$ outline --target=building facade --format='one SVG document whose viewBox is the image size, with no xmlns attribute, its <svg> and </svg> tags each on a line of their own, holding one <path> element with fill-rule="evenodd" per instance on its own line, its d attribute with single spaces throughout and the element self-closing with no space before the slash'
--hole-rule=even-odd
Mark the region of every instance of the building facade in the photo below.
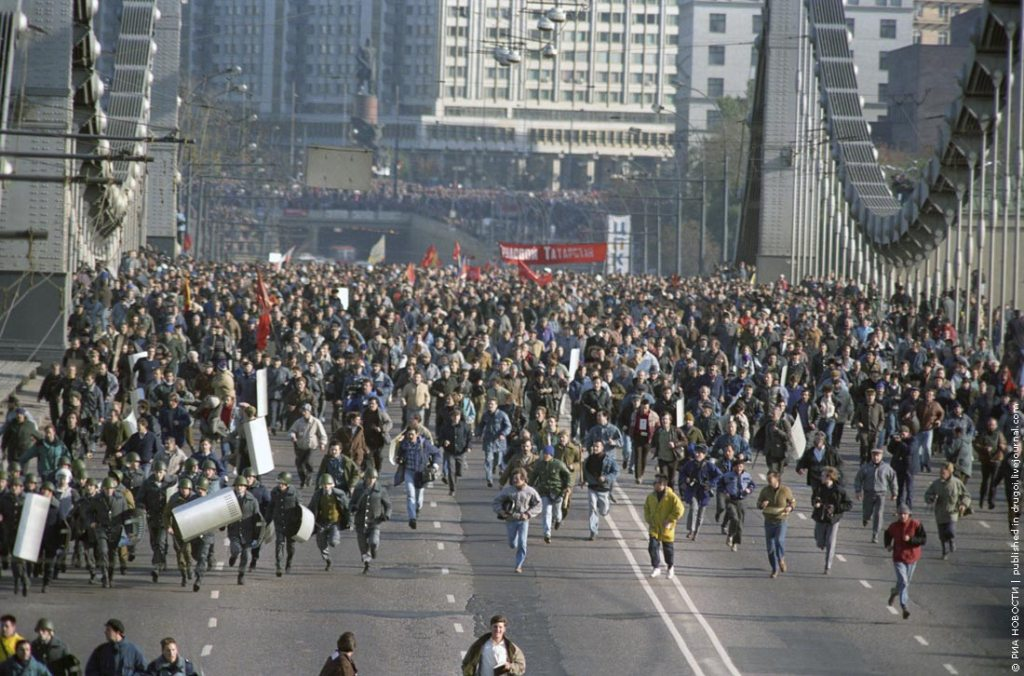
<svg viewBox="0 0 1024 676">
<path fill-rule="evenodd" d="M 953 17 L 981 6 L 984 0 L 916 0 L 915 5 L 915 12 L 913 28 L 913 39 L 915 43 L 927 45 L 947 45 L 953 43 L 951 25 Z"/>
<path fill-rule="evenodd" d="M 432 174 L 469 183 L 506 182 L 518 176 L 535 186 L 584 186 L 621 171 L 626 163 L 653 164 L 672 156 L 680 13 L 676 0 L 598 0 L 588 5 L 561 3 L 565 18 L 546 31 L 537 24 L 554 5 L 522 0 L 191 0 L 187 9 L 189 80 L 196 86 L 238 66 L 242 72 L 231 81 L 247 85 L 245 94 L 224 86 L 222 100 L 246 105 L 279 130 L 279 140 L 297 138 L 298 145 L 319 143 L 343 146 L 350 139 L 359 86 L 356 55 L 367 43 L 374 63 L 374 91 L 383 133 L 382 145 Z M 495 49 L 517 53 L 517 61 L 502 65 L 495 57 Z"/>
<path fill-rule="evenodd" d="M 853 36 L 852 47 L 857 73 L 858 88 L 864 101 L 863 110 L 865 119 L 870 123 L 876 122 L 886 114 L 888 97 L 887 93 L 888 81 L 887 67 L 889 53 L 913 43 L 914 7 L 906 0 L 876 0 L 872 4 L 862 3 L 858 0 L 846 0 L 846 18 L 848 30 Z"/>
<path fill-rule="evenodd" d="M 762 0 L 681 0 L 679 4 L 680 18 L 680 46 L 678 54 L 679 85 L 674 103 L 679 113 L 679 134 L 690 147 L 700 142 L 706 131 L 716 128 L 721 114 L 718 102 L 722 97 L 747 97 L 750 81 L 755 77 L 757 61 L 757 46 L 762 30 Z"/>
</svg>

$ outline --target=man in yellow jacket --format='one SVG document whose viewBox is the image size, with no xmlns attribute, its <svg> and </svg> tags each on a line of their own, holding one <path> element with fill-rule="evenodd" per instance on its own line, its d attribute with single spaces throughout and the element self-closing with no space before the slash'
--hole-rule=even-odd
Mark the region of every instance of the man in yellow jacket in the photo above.
<svg viewBox="0 0 1024 676">
<path fill-rule="evenodd" d="M 16 619 L 13 615 L 5 614 L 0 619 L 0 662 L 6 661 L 15 655 L 15 649 L 18 642 L 25 639 L 17 632 Z"/>
<path fill-rule="evenodd" d="M 658 577 L 661 573 L 661 560 L 663 552 L 669 579 L 674 578 L 674 544 L 676 523 L 684 514 L 684 506 L 681 500 L 669 485 L 669 480 L 664 474 L 657 474 L 654 480 L 654 490 L 646 499 L 644 506 L 644 517 L 649 529 L 649 550 L 652 568 L 651 577 Z"/>
</svg>

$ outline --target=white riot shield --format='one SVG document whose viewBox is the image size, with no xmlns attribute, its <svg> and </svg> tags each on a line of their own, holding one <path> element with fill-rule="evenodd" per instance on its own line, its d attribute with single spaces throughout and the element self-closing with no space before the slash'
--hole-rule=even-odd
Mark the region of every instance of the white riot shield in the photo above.
<svg viewBox="0 0 1024 676">
<path fill-rule="evenodd" d="M 266 417 L 269 413 L 269 399 L 267 377 L 268 373 L 268 369 L 260 369 L 256 371 L 256 379 L 257 399 L 256 403 L 257 417 L 261 418 Z"/>
<path fill-rule="evenodd" d="M 37 494 L 31 494 L 27 493 L 18 527 L 14 548 L 12 553 L 15 558 L 34 563 L 38 561 L 48 512 L 50 505 L 50 498 Z"/>
<path fill-rule="evenodd" d="M 242 427 L 248 449 L 250 464 L 256 474 L 261 475 L 272 471 L 275 467 L 265 418 L 260 417 L 244 423 Z"/>
<path fill-rule="evenodd" d="M 570 353 L 570 356 L 568 372 L 568 377 L 570 381 L 574 379 L 575 374 L 578 369 L 580 358 L 580 348 L 573 348 Z"/>
<path fill-rule="evenodd" d="M 301 521 L 297 532 L 292 538 L 298 542 L 306 542 L 312 537 L 315 523 L 315 519 L 314 515 L 307 507 L 300 505 L 301 513 Z"/>
<path fill-rule="evenodd" d="M 179 506 L 172 510 L 174 528 L 183 541 L 187 542 L 205 533 L 241 520 L 242 515 L 239 503 L 233 489 L 223 489 L 216 492 Z"/>
</svg>

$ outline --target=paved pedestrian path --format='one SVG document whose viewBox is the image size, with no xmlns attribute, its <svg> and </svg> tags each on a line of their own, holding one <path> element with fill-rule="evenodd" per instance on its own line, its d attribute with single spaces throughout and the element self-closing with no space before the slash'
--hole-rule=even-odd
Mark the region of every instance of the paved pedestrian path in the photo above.
<svg viewBox="0 0 1024 676">
<path fill-rule="evenodd" d="M 0 394 L 5 402 L 8 396 L 15 393 L 34 377 L 40 364 L 35 362 L 0 360 Z"/>
</svg>

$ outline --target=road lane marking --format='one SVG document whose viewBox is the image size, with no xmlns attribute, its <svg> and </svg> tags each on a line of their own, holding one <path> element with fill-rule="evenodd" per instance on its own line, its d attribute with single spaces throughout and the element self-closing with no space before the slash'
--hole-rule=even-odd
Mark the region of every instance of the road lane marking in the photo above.
<svg viewBox="0 0 1024 676">
<path fill-rule="evenodd" d="M 223 561 L 217 561 L 214 566 L 215 570 L 219 571 L 223 571 L 225 565 Z"/>
<path fill-rule="evenodd" d="M 886 607 L 890 614 L 894 615 L 898 615 L 900 613 L 899 612 L 895 607 L 887 605 Z"/>
<path fill-rule="evenodd" d="M 464 633 L 464 629 L 462 625 L 459 623 L 454 623 L 454 628 L 456 632 L 460 634 Z"/>
<path fill-rule="evenodd" d="M 217 590 L 212 590 L 210 594 L 211 599 L 217 600 L 219 597 L 220 592 Z"/>
<path fill-rule="evenodd" d="M 740 676 L 740 672 L 736 667 L 713 629 L 700 612 L 678 577 L 671 580 L 690 611 L 702 627 L 728 670 L 734 676 Z M 617 488 L 620 497 L 625 503 L 636 526 L 646 534 L 648 530 L 628 496 L 621 488 Z M 628 557 L 633 563 L 635 567 L 634 572 L 641 581 L 652 600 L 657 600 L 650 587 L 633 558 L 632 553 L 620 538 L 620 546 L 628 553 Z M 700 669 L 692 662 L 690 667 L 700 674 Z M 677 643 L 682 642 L 681 649 L 686 645 L 680 635 Z M 660 601 L 656 601 L 656 605 L 664 614 L 664 608 L 660 606 Z M 665 613 L 662 618 L 668 623 L 672 622 Z M 688 662 L 693 657 L 687 648 L 684 654 L 689 655 Z M 679 636 L 673 624 L 674 635 Z M 617 530 L 612 524 L 613 532 Z M 609 517 L 608 522 L 612 523 Z"/>
<path fill-rule="evenodd" d="M 924 646 L 928 646 L 930 644 L 929 643 L 924 637 L 919 635 L 915 635 L 914 638 L 920 645 Z"/>
<path fill-rule="evenodd" d="M 467 654 L 467 651 L 460 651 L 461 658 L 465 658 Z"/>
<path fill-rule="evenodd" d="M 766 475 L 762 473 L 758 475 L 761 481 L 767 481 Z"/>
<path fill-rule="evenodd" d="M 453 604 L 455 603 L 455 599 L 454 595 L 448 594 L 446 597 L 447 602 Z"/>
<path fill-rule="evenodd" d="M 868 581 L 864 580 L 859 580 L 860 584 L 867 589 L 872 589 L 872 586 Z"/>
<path fill-rule="evenodd" d="M 435 501 L 430 501 L 430 503 L 429 503 L 431 508 L 436 508 L 437 506 L 437 502 Z"/>
<path fill-rule="evenodd" d="M 636 560 L 632 551 L 626 543 L 614 521 L 609 514 L 605 519 L 632 569 L 655 609 L 672 636 L 681 652 L 696 676 L 704 676 L 704 672 L 658 597 L 654 592 Z"/>
<path fill-rule="evenodd" d="M 438 542 L 437 545 L 438 550 L 444 550 L 445 548 L 444 543 L 442 542 Z"/>
<path fill-rule="evenodd" d="M 847 562 L 847 560 L 843 555 L 839 554 L 837 554 L 836 557 L 840 562 Z"/>
<path fill-rule="evenodd" d="M 950 674 L 954 675 L 954 676 L 958 674 L 958 672 L 954 667 L 953 665 L 948 663 L 944 663 L 943 666 L 947 671 Z"/>
<path fill-rule="evenodd" d="M 218 623 L 217 618 L 213 617 L 211 617 L 208 622 L 208 627 L 211 628 L 216 628 Z"/>
<path fill-rule="evenodd" d="M 433 527 L 436 529 L 440 529 L 441 527 L 441 525 L 439 521 L 434 521 L 433 523 Z"/>
<path fill-rule="evenodd" d="M 990 529 L 990 525 L 986 522 L 984 521 L 980 521 L 978 522 L 980 526 L 986 529 Z"/>
<path fill-rule="evenodd" d="M 230 546 L 230 541 L 228 538 L 224 538 L 223 541 L 223 545 L 226 547 Z"/>
<path fill-rule="evenodd" d="M 204 645 L 201 651 L 201 657 L 205 657 L 209 656 L 212 652 L 213 646 L 209 644 Z"/>
<path fill-rule="evenodd" d="M 806 520 L 807 518 L 805 514 L 801 513 L 797 513 L 798 518 L 801 520 Z"/>
<path fill-rule="evenodd" d="M 441 570 L 441 574 L 444 575 L 448 575 L 449 573 L 449 569 L 444 567 Z"/>
</svg>

